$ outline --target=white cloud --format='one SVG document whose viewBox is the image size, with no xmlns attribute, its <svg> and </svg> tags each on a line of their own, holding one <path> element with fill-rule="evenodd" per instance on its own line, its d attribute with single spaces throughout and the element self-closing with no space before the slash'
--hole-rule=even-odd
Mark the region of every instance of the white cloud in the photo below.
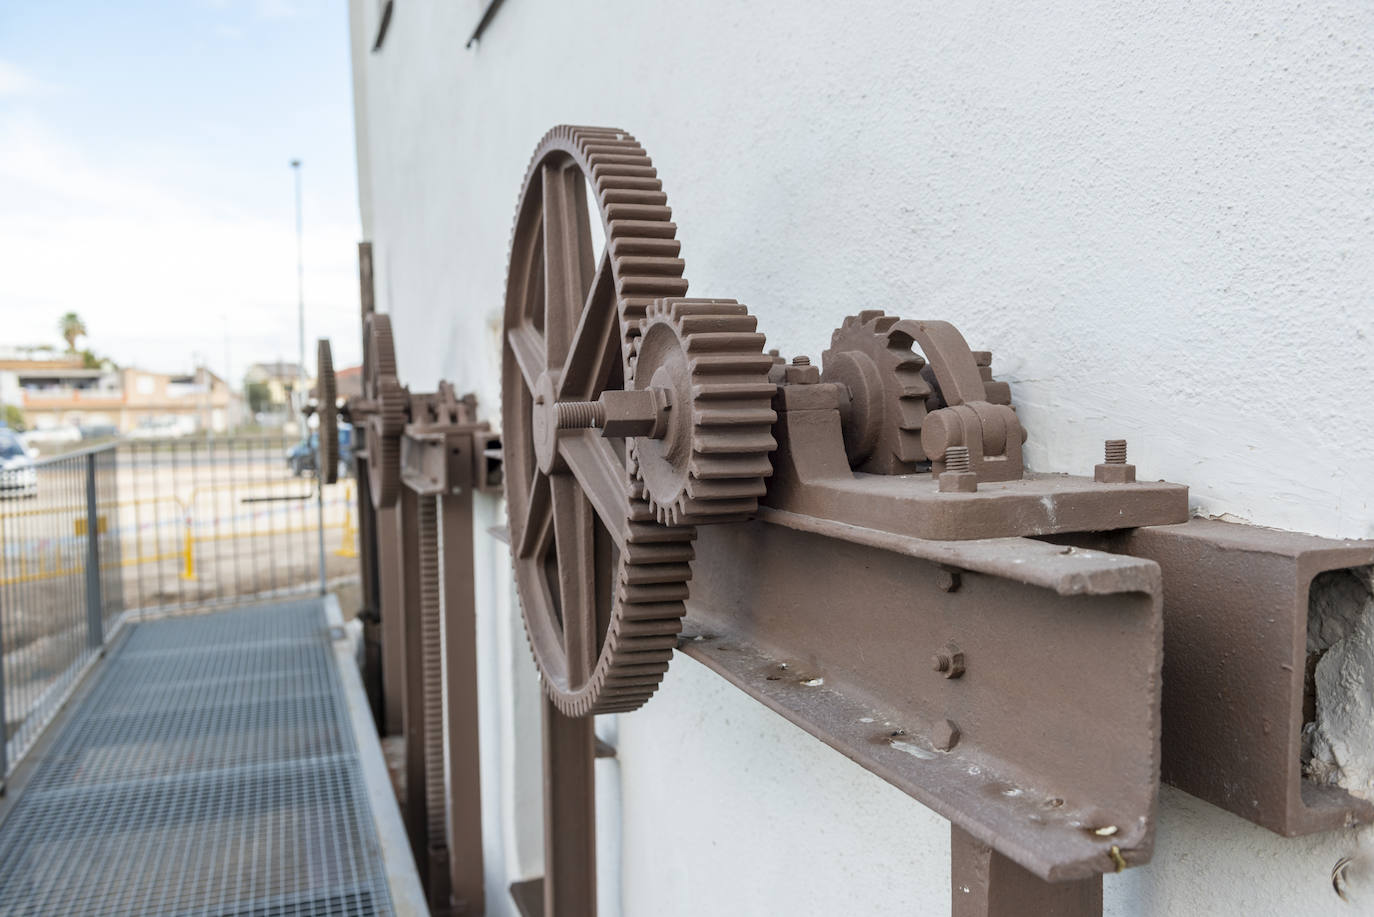
<svg viewBox="0 0 1374 917">
<path fill-rule="evenodd" d="M 83 157 L 34 126 L 0 123 L 0 222 L 0 251 L 5 252 L 6 282 L 0 297 L 0 318 L 8 342 L 53 342 L 57 317 L 70 309 L 82 314 L 90 331 L 89 346 L 120 361 L 170 370 L 190 365 L 191 351 L 200 351 L 216 369 L 223 365 L 226 317 L 236 376 L 250 361 L 295 356 L 297 344 L 294 224 L 234 212 L 224 201 L 192 201 L 180 190 L 133 177 Z M 352 222 L 307 225 L 305 264 L 307 362 L 313 364 L 314 337 L 332 337 L 337 365 L 347 365 L 358 360 L 359 343 L 355 246 L 358 230 Z"/>
<path fill-rule="evenodd" d="M 0 58 L 0 98 L 11 97 L 23 97 L 37 95 L 50 91 L 53 87 L 39 79 L 27 70 L 12 62 Z"/>
</svg>

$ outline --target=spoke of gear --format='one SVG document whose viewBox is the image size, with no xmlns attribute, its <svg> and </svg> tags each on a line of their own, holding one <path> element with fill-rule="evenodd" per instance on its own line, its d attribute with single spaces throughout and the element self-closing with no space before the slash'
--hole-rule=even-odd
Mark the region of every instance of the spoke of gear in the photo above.
<svg viewBox="0 0 1374 917">
<path fill-rule="evenodd" d="M 336 378 L 333 368 L 331 347 L 328 339 L 319 339 L 317 345 L 317 392 L 319 424 L 318 429 L 319 454 L 317 471 L 323 484 L 337 483 L 339 462 L 337 397 Z"/>
<path fill-rule="evenodd" d="M 912 350 L 912 339 L 896 328 L 900 317 L 885 314 L 880 310 L 868 310 L 849 317 L 832 334 L 831 347 L 822 354 L 822 381 L 842 384 L 850 394 L 849 404 L 841 413 L 844 442 L 851 467 L 858 471 L 883 474 L 903 474 L 915 472 L 926 457 L 920 443 L 920 431 L 926 415 L 931 389 L 922 372 L 926 360 Z"/>
<path fill-rule="evenodd" d="M 673 394 L 667 434 L 663 439 L 637 438 L 629 446 L 636 478 L 643 483 L 643 495 L 659 521 L 666 525 L 701 524 L 743 520 L 754 514 L 773 469 L 768 454 L 777 447 L 771 431 L 777 416 L 770 405 L 777 386 L 768 380 L 774 357 L 763 352 L 764 336 L 756 331 L 757 322 L 745 306 L 732 300 L 660 299 L 649 305 L 636 344 L 635 368 L 629 388 L 664 388 Z"/>
</svg>

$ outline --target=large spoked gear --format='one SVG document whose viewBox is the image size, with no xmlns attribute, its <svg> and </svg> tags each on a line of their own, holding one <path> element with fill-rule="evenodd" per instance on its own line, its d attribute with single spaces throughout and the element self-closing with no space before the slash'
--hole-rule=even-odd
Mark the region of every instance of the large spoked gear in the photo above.
<svg viewBox="0 0 1374 917">
<path fill-rule="evenodd" d="M 770 430 L 777 416 L 770 405 L 777 386 L 768 379 L 774 358 L 763 351 L 764 339 L 747 307 L 732 300 L 660 299 L 649 305 L 637 339 L 629 387 L 640 390 L 652 388 L 670 393 L 666 434 L 661 438 L 638 437 L 628 442 L 633 471 L 657 520 L 666 525 L 703 524 L 744 520 L 754 513 L 773 469 L 769 455 L 777 446 Z"/>
<path fill-rule="evenodd" d="M 330 341 L 322 338 L 317 341 L 317 378 L 318 424 L 318 459 L 320 480 L 325 484 L 337 483 L 339 462 L 337 392 L 336 379 L 333 367 Z"/>
<path fill-rule="evenodd" d="M 381 313 L 372 313 L 365 319 L 363 385 L 365 398 L 370 404 L 365 430 L 367 448 L 370 491 L 374 507 L 378 509 L 388 508 L 394 505 L 399 495 L 400 481 L 400 440 L 408 416 L 409 395 L 397 378 L 394 344 L 389 316 Z"/>
<path fill-rule="evenodd" d="M 502 367 L 504 467 L 513 564 L 524 624 L 547 696 L 566 716 L 632 711 L 653 695 L 667 668 L 685 611 L 694 529 L 660 525 L 647 503 L 636 495 L 627 466 L 626 449 L 591 429 L 559 431 L 559 402 L 591 402 L 604 392 L 624 390 L 635 340 L 651 300 L 687 292 L 674 224 L 653 164 L 633 136 L 617 129 L 561 126 L 550 130 L 536 147 L 521 193 L 510 245 Z M 596 253 L 591 230 L 592 204 L 604 230 L 604 249 Z"/>
<path fill-rule="evenodd" d="M 927 362 L 912 349 L 913 339 L 900 328 L 900 318 L 871 309 L 845 319 L 832 335 L 831 347 L 822 354 L 823 368 L 822 381 L 842 384 L 851 396 L 841 409 L 844 443 L 851 467 L 858 471 L 882 474 L 903 474 L 915 472 L 926 457 L 921 445 L 920 434 L 932 389 L 922 372 Z"/>
</svg>

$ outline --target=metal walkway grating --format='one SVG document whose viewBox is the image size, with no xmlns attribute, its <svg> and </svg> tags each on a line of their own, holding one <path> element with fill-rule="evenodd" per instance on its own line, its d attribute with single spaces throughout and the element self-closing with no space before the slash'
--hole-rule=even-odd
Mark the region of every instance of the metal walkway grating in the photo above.
<svg viewBox="0 0 1374 917">
<path fill-rule="evenodd" d="M 103 667 L 98 681 L 73 712 L 0 829 L 0 915 L 205 915 L 209 917 L 358 917 L 393 913 L 378 842 L 321 602 L 312 600 L 139 624 Z"/>
</svg>

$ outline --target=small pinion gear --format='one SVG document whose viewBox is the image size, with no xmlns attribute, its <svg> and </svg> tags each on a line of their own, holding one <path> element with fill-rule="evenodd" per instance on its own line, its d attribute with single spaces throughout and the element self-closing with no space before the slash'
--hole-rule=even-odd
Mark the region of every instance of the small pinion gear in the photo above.
<svg viewBox="0 0 1374 917">
<path fill-rule="evenodd" d="M 658 299 L 649 305 L 636 339 L 628 389 L 660 388 L 669 392 L 670 408 L 666 435 L 661 439 L 641 437 L 630 441 L 631 469 L 659 523 L 671 526 L 737 521 L 753 515 L 773 468 L 768 454 L 777 447 L 770 428 L 777 417 L 770 403 L 777 387 L 768 377 L 774 359 L 763 351 L 764 337 L 747 307 L 732 300 Z"/>
<path fill-rule="evenodd" d="M 321 338 L 317 344 L 317 394 L 319 423 L 318 428 L 319 456 L 318 460 L 320 480 L 326 484 L 337 483 L 339 458 L 338 441 L 338 422 L 336 376 L 333 369 L 331 348 L 328 339 Z"/>
<path fill-rule="evenodd" d="M 898 327 L 900 319 L 877 310 L 867 310 L 845 319 L 832 335 L 831 347 L 822 354 L 823 368 L 822 381 L 842 384 L 851 397 L 841 412 L 844 443 L 851 466 L 858 471 L 882 474 L 902 474 L 916 472 L 918 463 L 927 460 L 919 440 L 932 389 L 921 374 L 926 361 L 912 349 L 913 339 Z"/>
</svg>

